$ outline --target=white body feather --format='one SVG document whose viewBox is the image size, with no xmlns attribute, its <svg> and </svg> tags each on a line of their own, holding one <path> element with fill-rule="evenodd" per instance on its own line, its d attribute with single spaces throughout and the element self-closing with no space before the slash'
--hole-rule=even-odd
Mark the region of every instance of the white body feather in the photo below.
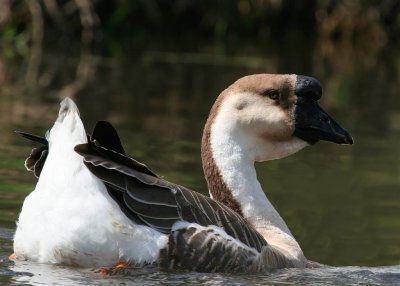
<svg viewBox="0 0 400 286">
<path fill-rule="evenodd" d="M 167 240 L 166 236 L 148 227 L 134 224 L 123 214 L 119 207 L 109 195 L 103 183 L 93 175 L 84 165 L 82 159 L 73 149 L 75 145 L 87 142 L 86 134 L 75 104 L 68 98 L 62 102 L 59 117 L 48 135 L 49 147 L 49 153 L 35 190 L 26 198 L 17 224 L 17 228 L 14 240 L 14 251 L 19 259 L 26 259 L 41 262 L 74 264 L 87 267 L 110 266 L 120 261 L 137 263 L 152 262 L 157 260 L 159 253 L 159 249 L 165 245 Z"/>
</svg>

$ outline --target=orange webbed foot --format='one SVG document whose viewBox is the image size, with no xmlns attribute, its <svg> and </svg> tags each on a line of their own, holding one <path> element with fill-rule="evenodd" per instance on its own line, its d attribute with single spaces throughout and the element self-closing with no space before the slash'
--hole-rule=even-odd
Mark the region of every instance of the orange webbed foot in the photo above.
<svg viewBox="0 0 400 286">
<path fill-rule="evenodd" d="M 15 253 L 11 253 L 13 254 L 9 255 L 8 259 L 11 261 L 15 261 L 17 258 L 16 254 Z"/>
<path fill-rule="evenodd" d="M 127 267 L 129 266 L 129 264 L 125 262 L 118 262 L 114 267 L 118 268 Z"/>
<path fill-rule="evenodd" d="M 129 264 L 125 262 L 118 262 L 112 267 L 102 267 L 96 270 L 95 272 L 98 273 L 103 276 L 109 276 L 115 273 L 115 270 L 119 268 L 124 268 L 129 266 Z"/>
<path fill-rule="evenodd" d="M 97 269 L 96 268 L 95 273 L 101 274 L 99 275 L 103 276 L 109 276 L 111 272 L 111 269 L 113 268 L 107 267 L 102 267 Z"/>
</svg>

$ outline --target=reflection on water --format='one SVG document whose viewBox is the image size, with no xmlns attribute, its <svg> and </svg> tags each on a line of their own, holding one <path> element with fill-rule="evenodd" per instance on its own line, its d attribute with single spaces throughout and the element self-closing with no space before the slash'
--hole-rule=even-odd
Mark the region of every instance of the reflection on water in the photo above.
<svg viewBox="0 0 400 286">
<path fill-rule="evenodd" d="M 279 284 L 294 285 L 397 285 L 400 280 L 400 266 L 374 267 L 331 267 L 315 269 L 285 269 L 262 275 L 238 275 L 216 274 L 175 272 L 159 272 L 152 268 L 129 271 L 129 275 L 123 275 L 104 277 L 98 274 L 92 269 L 81 269 L 64 266 L 40 264 L 27 262 L 8 262 L 4 254 L 11 251 L 11 243 L 12 231 L 0 228 L 0 284 L 19 285 L 139 285 L 158 285 L 162 284 L 173 285 L 271 285 Z"/>
<path fill-rule="evenodd" d="M 168 179 L 199 191 L 206 192 L 199 155 L 201 133 L 209 110 L 218 93 L 240 76 L 260 72 L 288 72 L 310 74 L 320 79 L 324 86 L 325 95 L 322 103 L 355 137 L 355 146 L 338 146 L 322 142 L 288 158 L 258 165 L 258 176 L 266 192 L 291 229 L 309 259 L 329 265 L 356 265 L 365 266 L 398 265 L 400 261 L 400 202 L 398 193 L 400 188 L 400 99 L 398 92 L 400 55 L 395 49 L 373 49 L 367 61 L 345 49 L 336 49 L 335 55 L 325 53 L 326 46 L 317 43 L 315 49 L 307 52 L 283 51 L 279 58 L 264 50 L 255 52 L 249 58 L 244 50 L 240 56 L 200 54 L 196 57 L 171 53 L 144 51 L 140 58 L 106 59 L 83 53 L 75 57 L 47 52 L 43 58 L 35 87 L 28 87 L 18 81 L 6 83 L 0 91 L 0 257 L 0 283 L 36 284 L 56 282 L 60 284 L 108 284 L 151 285 L 161 283 L 233 284 L 304 283 L 325 284 L 352 283 L 394 284 L 400 280 L 399 267 L 371 268 L 346 267 L 311 270 L 286 270 L 260 276 L 236 276 L 184 273 L 139 273 L 133 278 L 101 278 L 89 271 L 57 266 L 7 262 L 6 258 L 12 251 L 12 231 L 24 197 L 34 187 L 35 179 L 23 169 L 23 160 L 30 151 L 31 144 L 17 137 L 12 131 L 19 129 L 43 134 L 52 125 L 57 113 L 59 99 L 67 95 L 75 96 L 88 132 L 99 118 L 108 120 L 116 125 L 129 153 Z M 292 52 L 290 69 L 286 68 L 285 52 Z M 10 68 L 15 78 L 20 73 Z"/>
<path fill-rule="evenodd" d="M 266 275 L 238 275 L 195 273 L 178 273 L 158 272 L 153 269 L 147 270 L 139 270 L 136 272 L 130 272 L 129 276 L 123 275 L 107 277 L 103 277 L 91 270 L 87 269 L 76 269 L 63 266 L 44 265 L 20 262 L 9 266 L 9 271 L 3 275 L 8 278 L 10 283 L 29 285 L 141 285 L 158 285 L 162 284 L 173 285 L 273 285 L 283 284 L 294 285 L 397 285 L 400 278 L 400 267 L 396 266 L 386 267 L 344 267 L 300 270 L 298 269 L 287 269 L 276 271 Z"/>
</svg>

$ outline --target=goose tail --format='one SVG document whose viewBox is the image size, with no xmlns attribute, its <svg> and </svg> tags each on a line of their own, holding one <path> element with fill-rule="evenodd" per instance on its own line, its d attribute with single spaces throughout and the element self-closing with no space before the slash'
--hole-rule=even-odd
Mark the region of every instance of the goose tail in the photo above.
<svg viewBox="0 0 400 286">
<path fill-rule="evenodd" d="M 33 148 L 32 151 L 25 161 L 25 166 L 28 171 L 32 171 L 37 178 L 39 178 L 42 172 L 42 170 L 48 158 L 50 148 L 52 151 L 53 157 L 59 158 L 58 161 L 62 158 L 68 157 L 71 158 L 71 153 L 73 158 L 78 156 L 72 151 L 75 145 L 86 143 L 87 139 L 86 133 L 82 122 L 79 115 L 79 111 L 75 103 L 71 98 L 68 97 L 61 101 L 58 116 L 51 130 L 47 131 L 45 137 L 40 136 L 21 131 L 15 131 L 16 133 L 28 140 L 42 144 L 41 146 Z"/>
<path fill-rule="evenodd" d="M 75 103 L 71 98 L 67 97 L 65 99 L 61 101 L 60 106 L 59 114 L 57 120 L 58 121 L 63 121 L 64 118 L 69 114 L 76 114 L 79 116 L 80 116 L 79 111 Z"/>
<path fill-rule="evenodd" d="M 59 113 L 57 119 L 55 123 L 51 129 L 46 135 L 46 139 L 48 140 L 50 147 L 50 151 L 54 147 L 66 150 L 71 151 L 75 145 L 85 143 L 87 142 L 87 138 L 85 130 L 82 122 L 80 118 L 79 111 L 75 103 L 71 98 L 67 97 L 60 104 L 60 108 Z"/>
</svg>

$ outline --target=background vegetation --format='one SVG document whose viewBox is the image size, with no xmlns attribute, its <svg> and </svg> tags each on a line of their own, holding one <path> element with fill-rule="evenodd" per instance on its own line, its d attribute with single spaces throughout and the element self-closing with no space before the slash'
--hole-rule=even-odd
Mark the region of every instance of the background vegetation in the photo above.
<svg viewBox="0 0 400 286">
<path fill-rule="evenodd" d="M 354 72 L 360 64 L 369 67 L 376 65 L 380 57 L 391 56 L 385 52 L 398 47 L 400 28 L 400 0 L 372 0 L 360 1 L 317 0 L 301 1 L 275 0 L 204 1 L 128 0 L 92 1 L 86 0 L 4 0 L 0 4 L 0 83 L 5 84 L 24 78 L 28 85 L 50 85 L 54 77 L 39 81 L 42 75 L 51 72 L 43 68 L 44 55 L 49 49 L 61 55 L 74 54 L 87 59 L 87 55 L 111 58 L 123 63 L 126 58 L 140 59 L 151 50 L 174 54 L 152 54 L 152 58 L 174 61 L 214 62 L 215 58 L 209 58 L 203 54 L 219 55 L 222 62 L 227 61 L 223 56 L 239 56 L 233 59 L 233 64 L 264 65 L 262 58 L 267 54 L 282 58 L 277 68 L 278 72 L 289 71 L 294 68 L 308 74 L 312 72 L 327 61 L 333 69 L 341 62 L 351 60 L 357 64 L 347 65 L 346 72 Z M 91 76 L 84 63 L 78 77 L 78 87 Z M 252 61 L 241 59 L 243 53 L 255 57 Z M 189 57 L 180 58 L 184 53 L 191 53 Z M 17 69 L 12 63 L 20 63 Z"/>
</svg>

